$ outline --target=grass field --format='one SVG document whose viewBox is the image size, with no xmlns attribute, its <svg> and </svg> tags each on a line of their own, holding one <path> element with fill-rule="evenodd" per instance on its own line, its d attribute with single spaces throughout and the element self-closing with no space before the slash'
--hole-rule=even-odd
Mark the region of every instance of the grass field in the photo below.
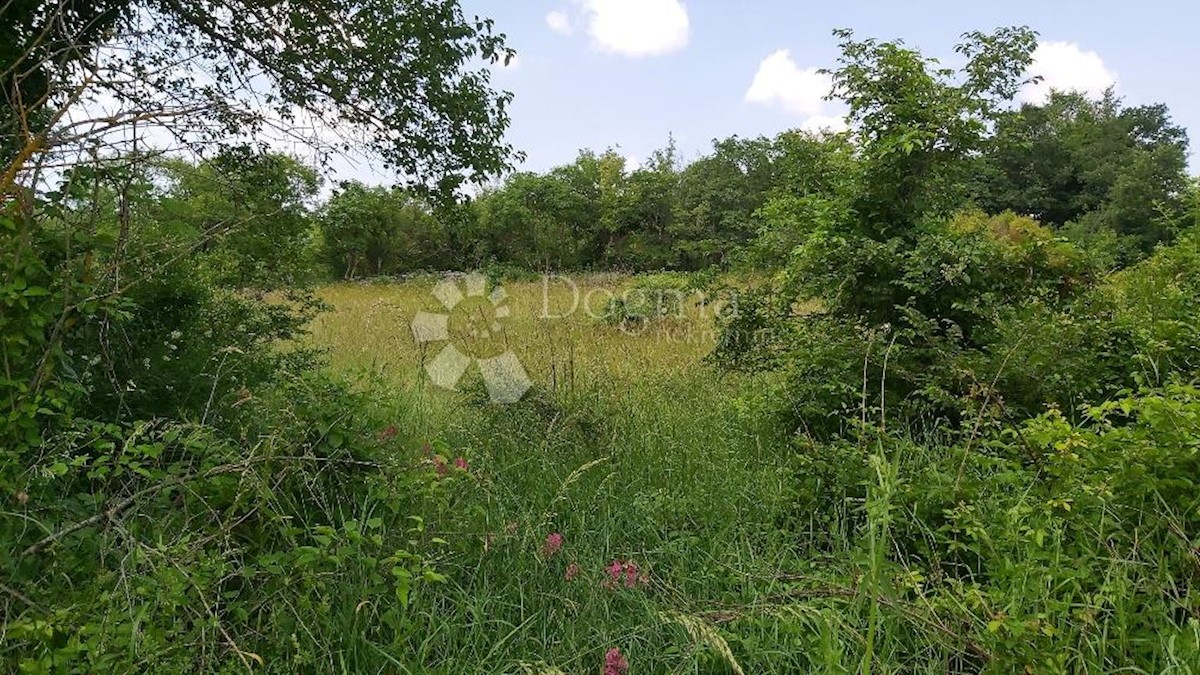
<svg viewBox="0 0 1200 675">
<path fill-rule="evenodd" d="M 414 672 L 598 672 L 608 649 L 619 648 L 637 672 L 804 672 L 818 653 L 835 671 L 841 657 L 831 641 L 824 653 L 818 646 L 830 631 L 820 614 L 781 622 L 771 617 L 786 607 L 775 601 L 806 564 L 795 558 L 796 542 L 776 525 L 788 516 L 787 461 L 754 400 L 770 395 L 771 382 L 718 375 L 703 361 L 713 344 L 711 308 L 685 303 L 684 313 L 638 329 L 609 325 L 580 309 L 560 319 L 577 299 L 576 289 L 561 281 L 505 284 L 511 315 L 499 340 L 519 356 L 536 385 L 519 404 L 504 406 L 488 403 L 478 384 L 464 380 L 461 393 L 436 390 L 420 373 L 431 352 L 416 343 L 408 324 L 419 311 L 444 312 L 431 293 L 436 279 L 385 285 L 334 285 L 321 294 L 334 308 L 314 325 L 314 340 L 330 349 L 332 368 L 350 377 L 367 378 L 387 398 L 413 447 L 428 443 L 448 461 L 462 456 L 470 471 L 453 471 L 441 483 L 449 492 L 437 506 L 419 514 L 428 535 L 448 542 L 446 554 L 434 562 L 447 581 L 426 585 L 414 595 L 410 617 L 423 637 L 394 666 Z M 595 276 L 575 280 L 580 298 L 592 292 L 593 306 L 629 284 L 627 278 Z M 561 550 L 546 550 L 548 536 L 562 534 Z M 471 345 L 485 352 L 499 345 Z"/>
</svg>

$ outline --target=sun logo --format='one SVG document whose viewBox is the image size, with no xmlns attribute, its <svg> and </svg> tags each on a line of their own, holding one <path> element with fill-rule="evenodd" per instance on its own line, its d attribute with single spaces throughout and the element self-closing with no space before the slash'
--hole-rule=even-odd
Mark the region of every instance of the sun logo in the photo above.
<svg viewBox="0 0 1200 675">
<path fill-rule="evenodd" d="M 436 386 L 454 391 L 470 367 L 477 364 L 492 401 L 503 404 L 513 403 L 521 399 L 532 385 L 527 373 L 516 355 L 508 346 L 502 323 L 512 313 L 506 304 L 507 294 L 499 285 L 488 294 L 486 276 L 473 272 L 464 279 L 465 290 L 452 278 L 444 279 L 433 288 L 432 295 L 446 308 L 446 313 L 419 312 L 413 319 L 411 326 L 415 341 L 420 344 L 447 343 L 436 356 L 425 365 L 425 371 Z"/>
</svg>

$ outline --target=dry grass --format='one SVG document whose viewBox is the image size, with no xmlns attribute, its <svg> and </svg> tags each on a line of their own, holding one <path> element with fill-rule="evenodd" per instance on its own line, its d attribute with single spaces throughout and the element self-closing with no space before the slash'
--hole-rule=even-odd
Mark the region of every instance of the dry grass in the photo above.
<svg viewBox="0 0 1200 675">
<path fill-rule="evenodd" d="M 573 277 L 574 286 L 557 279 L 503 284 L 511 316 L 500 321 L 502 330 L 494 340 L 474 340 L 460 330 L 460 317 L 481 308 L 484 302 L 465 302 L 452 311 L 451 329 L 455 345 L 467 354 L 487 357 L 511 348 L 536 383 L 553 390 L 576 378 L 624 386 L 651 377 L 684 373 L 696 367 L 716 341 L 710 308 L 688 301 L 683 316 L 672 316 L 641 329 L 609 325 L 600 319 L 608 298 L 630 286 L 631 278 L 608 275 Z M 334 308 L 316 320 L 312 331 L 316 344 L 330 348 L 331 365 L 340 372 L 376 371 L 395 384 L 408 388 L 420 382 L 422 363 L 436 355 L 445 343 L 417 344 L 410 326 L 418 312 L 447 313 L 431 292 L 439 279 L 429 278 L 400 283 L 376 284 L 335 284 L 322 289 L 320 296 Z"/>
</svg>

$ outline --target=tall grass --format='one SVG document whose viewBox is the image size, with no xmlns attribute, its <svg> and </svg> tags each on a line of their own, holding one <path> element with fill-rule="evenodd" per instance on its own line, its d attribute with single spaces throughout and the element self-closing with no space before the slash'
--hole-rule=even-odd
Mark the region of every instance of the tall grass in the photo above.
<svg viewBox="0 0 1200 675">
<path fill-rule="evenodd" d="M 409 438 L 409 459 L 437 463 L 461 458 L 468 468 L 437 479 L 440 489 L 404 504 L 415 524 L 413 537 L 441 548 L 430 564 L 445 580 L 418 585 L 402 610 L 404 629 L 383 640 L 369 630 L 380 607 L 348 612 L 349 648 L 342 656 L 346 672 L 512 673 L 599 672 L 606 650 L 620 648 L 635 673 L 878 673 L 1075 672 L 1106 672 L 1144 660 L 1175 672 L 1193 672 L 1198 630 L 1174 630 L 1152 645 L 1129 638 L 1143 608 L 1167 611 L 1153 596 L 1159 582 L 1144 573 L 1158 564 L 1137 551 L 1109 560 L 1102 530 L 1091 540 L 1070 535 L 1073 527 L 1105 527 L 1116 515 L 1079 516 L 1034 490 L 1032 474 L 1004 457 L 1005 450 L 915 443 L 899 429 L 863 429 L 865 441 L 811 445 L 780 430 L 777 399 L 785 385 L 770 375 L 722 374 L 703 359 L 714 344 L 709 313 L 695 305 L 639 334 L 580 312 L 561 318 L 543 318 L 543 287 L 535 281 L 506 285 L 512 315 L 500 339 L 525 365 L 536 385 L 519 404 L 490 404 L 478 378 L 465 380 L 456 392 L 436 389 L 421 374 L 430 351 L 414 343 L 407 321 L 419 311 L 441 311 L 429 279 L 396 284 L 330 286 L 321 295 L 334 309 L 316 321 L 312 340 L 330 350 L 332 368 L 374 393 Z M 1081 559 L 1107 577 L 1102 594 L 1084 594 L 1085 581 L 1069 569 Z M 581 292 L 622 289 L 634 280 L 605 276 L 577 280 Z M 551 285 L 547 300 L 554 316 L 573 303 L 571 290 Z M 547 549 L 547 536 L 562 535 L 561 550 Z M 1135 603 L 1139 586 L 1151 591 Z M 350 593 L 347 607 L 364 602 Z"/>
<path fill-rule="evenodd" d="M 521 403 L 500 407 L 482 400 L 477 382 L 465 382 L 461 392 L 440 391 L 423 380 L 420 366 L 425 355 L 409 334 L 408 321 L 419 311 L 441 311 L 428 281 L 393 285 L 337 285 L 321 292 L 334 309 L 314 324 L 314 341 L 329 348 L 334 369 L 347 374 L 382 378 L 394 399 L 399 420 L 446 457 L 463 457 L 471 467 L 458 496 L 438 508 L 474 512 L 475 532 L 439 531 L 446 514 L 433 510 L 420 513 L 430 531 L 452 543 L 437 567 L 449 576 L 446 584 L 428 588 L 413 606 L 417 640 L 381 648 L 416 672 L 518 672 L 539 662 L 569 672 L 595 672 L 606 649 L 619 647 L 639 672 L 760 671 L 800 666 L 769 622 L 757 630 L 738 629 L 735 643 L 723 643 L 715 626 L 735 619 L 786 586 L 785 573 L 800 564 L 792 538 L 775 527 L 788 509 L 788 467 L 782 444 L 756 404 L 772 387 L 767 379 L 718 375 L 702 361 L 714 343 L 709 310 L 689 303 L 684 316 L 669 318 L 639 332 L 606 323 L 581 311 L 561 319 L 543 318 L 543 286 L 537 281 L 505 285 L 513 315 L 505 327 L 505 344 L 517 353 L 537 385 Z M 632 588 L 605 586 L 612 561 L 633 562 L 646 577 Z M 548 287 L 550 314 L 559 316 L 574 303 L 573 291 L 559 282 Z M 630 281 L 616 277 L 590 277 L 577 282 L 582 293 L 619 290 Z M 556 531 L 564 536 L 563 548 L 549 560 L 538 553 L 546 537 Z M 732 654 L 753 643 L 752 657 L 739 664 Z M 571 564 L 581 571 L 569 582 L 565 576 Z"/>
</svg>

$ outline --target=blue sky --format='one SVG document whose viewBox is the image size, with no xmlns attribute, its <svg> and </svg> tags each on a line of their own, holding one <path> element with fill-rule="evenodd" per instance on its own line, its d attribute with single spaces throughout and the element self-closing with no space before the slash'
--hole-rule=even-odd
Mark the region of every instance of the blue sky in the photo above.
<svg viewBox="0 0 1200 675">
<path fill-rule="evenodd" d="M 791 2 L 784 0 L 464 0 L 465 11 L 493 18 L 519 55 L 515 63 L 494 73 L 495 86 L 515 92 L 509 141 L 529 155 L 524 168 L 541 171 L 572 160 L 581 147 L 602 150 L 611 146 L 640 161 L 674 135 L 684 160 L 708 151 L 713 137 L 771 135 L 789 128 L 837 125 L 839 107 L 819 101 L 826 82 L 811 70 L 832 65 L 838 54 L 832 28 L 851 27 L 860 37 L 901 38 L 929 55 L 952 60 L 953 46 L 963 32 L 1017 24 L 1031 25 L 1041 36 L 1037 67 L 1057 87 L 1097 91 L 1112 82 L 1128 104 L 1164 102 L 1200 148 L 1200 81 L 1193 70 L 1200 61 L 1200 2 L 1050 1 L 1007 0 L 1003 2 Z M 1023 95 L 1033 100 L 1045 92 L 1027 91 Z"/>
</svg>

